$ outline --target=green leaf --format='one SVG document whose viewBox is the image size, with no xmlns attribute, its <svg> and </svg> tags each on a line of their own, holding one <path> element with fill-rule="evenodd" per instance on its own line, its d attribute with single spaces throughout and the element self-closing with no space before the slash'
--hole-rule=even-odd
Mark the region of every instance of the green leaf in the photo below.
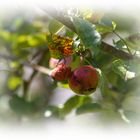
<svg viewBox="0 0 140 140">
<path fill-rule="evenodd" d="M 119 75 L 120 75 L 120 77 L 126 81 L 126 80 L 131 79 L 135 77 L 135 72 L 129 71 L 128 66 L 129 65 L 125 65 L 127 64 L 123 61 L 119 59 L 120 60 L 115 60 L 112 64 L 112 70 Z"/>
<path fill-rule="evenodd" d="M 122 60 L 115 60 L 112 64 L 112 70 L 116 73 L 121 76 L 122 79 L 125 79 L 126 73 L 127 71 L 126 66 Z"/>
<path fill-rule="evenodd" d="M 20 49 L 32 47 L 38 47 L 46 45 L 46 41 L 45 36 L 44 34 L 40 34 L 36 33 L 37 34 L 27 35 L 24 34 L 17 36 L 14 46 L 14 49 Z"/>
<path fill-rule="evenodd" d="M 0 40 L 7 42 L 11 40 L 11 33 L 5 30 L 0 30 Z"/>
<path fill-rule="evenodd" d="M 34 34 L 30 36 L 28 36 L 27 43 L 28 41 L 28 46 L 33 47 L 37 47 L 46 45 L 46 41 L 45 36 L 44 34 L 36 34 L 38 33 Z"/>
<path fill-rule="evenodd" d="M 45 114 L 44 112 L 45 117 L 47 117 L 54 116 L 59 117 L 59 108 L 57 106 L 53 106 L 51 105 L 46 107 L 45 108 Z M 48 114 L 48 112 L 49 112 L 49 113 Z"/>
<path fill-rule="evenodd" d="M 112 23 L 113 30 L 115 30 L 117 25 L 113 20 Z"/>
<path fill-rule="evenodd" d="M 22 98 L 16 95 L 14 95 L 9 102 L 11 109 L 18 115 L 29 115 L 33 113 L 36 109 L 35 110 L 36 106 L 33 106 L 35 105 L 31 102 L 28 102 L 26 101 Z"/>
<path fill-rule="evenodd" d="M 125 38 L 124 39 L 128 47 L 137 51 L 140 51 L 140 33 L 137 33 L 133 34 Z M 115 43 L 116 47 L 117 47 L 121 49 L 125 49 L 126 48 L 124 42 L 121 41 L 123 40 L 120 40 Z M 140 55 L 140 52 L 139 53 Z"/>
<path fill-rule="evenodd" d="M 51 20 L 48 26 L 49 31 L 51 34 L 55 34 L 58 30 L 59 32 L 59 29 L 63 27 L 63 24 L 62 24 L 56 20 L 54 19 L 52 20 Z"/>
<path fill-rule="evenodd" d="M 17 87 L 21 85 L 22 79 L 21 81 L 21 77 L 13 76 L 12 76 L 8 79 L 8 83 L 6 84 L 8 84 L 8 88 L 12 90 L 16 89 Z"/>
<path fill-rule="evenodd" d="M 112 27 L 107 26 L 103 25 L 97 25 L 96 28 L 98 32 L 102 34 L 112 32 Z"/>
<path fill-rule="evenodd" d="M 96 26 L 89 22 L 81 18 L 79 18 L 75 17 L 74 19 L 73 17 L 73 23 L 77 33 L 85 46 L 88 48 L 92 48 L 92 49 L 94 52 L 95 53 L 99 51 L 99 46 L 101 42 L 101 37 L 99 33 L 97 32 L 96 27 Z"/>
<path fill-rule="evenodd" d="M 60 117 L 63 117 L 68 114 L 75 108 L 78 106 L 80 98 L 79 96 L 74 96 L 72 97 L 65 102 L 67 103 L 65 103 L 63 108 L 60 110 Z"/>
<path fill-rule="evenodd" d="M 110 18 L 104 17 L 99 21 L 100 26 L 101 25 L 104 25 L 110 27 L 108 26 L 112 27 L 112 20 L 108 19 Z"/>
<path fill-rule="evenodd" d="M 126 65 L 128 66 L 129 70 L 135 72 L 136 74 L 137 75 L 135 76 L 140 75 L 140 63 L 138 61 L 134 60 L 128 60 L 130 61 L 126 61 Z"/>
<path fill-rule="evenodd" d="M 107 87 L 107 80 L 104 73 L 99 69 L 95 69 L 98 71 L 99 79 L 99 87 L 102 93 L 103 95 Z"/>
<path fill-rule="evenodd" d="M 74 96 L 72 97 L 65 102 L 64 106 L 60 111 L 60 116 L 63 117 L 68 114 L 74 109 L 83 104 L 89 102 L 91 102 L 92 99 L 91 98 L 87 96 L 88 97 Z"/>
<path fill-rule="evenodd" d="M 100 111 L 102 109 L 100 104 L 96 103 L 87 103 L 89 104 L 85 104 L 77 108 L 76 113 L 76 114 L 81 115 L 79 114 L 90 113 Z"/>
<path fill-rule="evenodd" d="M 59 87 L 65 88 L 69 88 L 69 87 L 68 83 L 58 82 L 57 85 Z"/>
<path fill-rule="evenodd" d="M 115 22 L 111 20 L 106 18 L 102 18 L 96 26 L 97 31 L 102 34 L 107 33 L 109 33 L 116 29 L 116 23 Z"/>
<path fill-rule="evenodd" d="M 140 50 L 140 33 L 136 33 L 132 35 L 131 35 L 125 39 L 129 47 L 139 50 Z"/>
<path fill-rule="evenodd" d="M 127 48 L 123 41 L 121 40 L 120 40 L 116 42 L 113 40 L 115 42 L 113 42 L 116 48 L 126 51 L 124 50 L 127 50 Z"/>
</svg>

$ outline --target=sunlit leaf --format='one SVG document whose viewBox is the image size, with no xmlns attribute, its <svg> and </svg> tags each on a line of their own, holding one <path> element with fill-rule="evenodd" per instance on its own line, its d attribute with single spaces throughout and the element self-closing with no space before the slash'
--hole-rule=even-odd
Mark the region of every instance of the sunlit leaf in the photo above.
<svg viewBox="0 0 140 140">
<path fill-rule="evenodd" d="M 68 83 L 66 83 L 58 82 L 57 85 L 59 87 L 65 88 L 69 88 L 69 87 Z"/>
<path fill-rule="evenodd" d="M 116 24 L 113 20 L 112 23 L 113 30 L 115 30 L 117 25 Z"/>
<path fill-rule="evenodd" d="M 9 89 L 13 90 L 17 88 L 17 87 L 21 85 L 22 79 L 21 81 L 21 77 L 12 76 L 12 78 L 11 76 L 8 80 L 8 84 L 7 82 Z"/>
<path fill-rule="evenodd" d="M 0 30 L 0 39 L 4 40 L 5 41 L 10 41 L 11 37 L 11 33 L 5 30 Z"/>
<path fill-rule="evenodd" d="M 98 52 L 100 43 L 101 43 L 101 37 L 99 33 L 97 32 L 96 27 L 95 25 L 87 21 L 82 19 L 83 18 L 75 18 L 77 17 L 73 18 L 73 23 L 77 33 L 80 38 L 85 46 L 92 49 L 94 52 L 94 53 Z"/>
<path fill-rule="evenodd" d="M 118 74 L 124 79 L 125 79 L 126 73 L 127 72 L 126 65 L 122 62 L 124 61 L 119 60 L 115 60 L 112 64 L 112 68 L 114 72 Z"/>
<path fill-rule="evenodd" d="M 56 106 L 47 106 L 45 109 L 45 111 L 44 116 L 47 117 L 54 116 L 58 117 L 59 115 L 59 108 Z"/>
<path fill-rule="evenodd" d="M 54 34 L 60 30 L 63 26 L 63 24 L 62 24 L 56 20 L 54 19 L 50 21 L 49 24 L 48 29 L 49 27 L 49 32 L 52 34 Z"/>
<path fill-rule="evenodd" d="M 131 79 L 135 77 L 135 72 L 132 72 L 128 70 L 128 66 L 121 60 L 115 60 L 112 64 L 112 70 L 116 73 L 121 76 L 122 79 L 126 80 Z"/>
<path fill-rule="evenodd" d="M 116 29 L 116 25 L 117 26 L 115 22 L 111 20 L 106 18 L 102 18 L 96 26 L 97 31 L 102 34 L 107 33 L 109 33 Z"/>
<path fill-rule="evenodd" d="M 33 47 L 39 47 L 44 45 L 44 47 L 46 42 L 45 41 L 45 35 L 43 34 L 37 34 L 29 35 L 21 34 L 23 35 L 19 35 L 17 38 L 17 42 L 16 40 L 14 47 L 18 49 L 26 48 Z"/>
<path fill-rule="evenodd" d="M 83 104 L 89 102 L 91 102 L 91 98 L 89 97 L 74 96 L 72 97 L 65 102 L 67 103 L 65 103 L 63 108 L 60 110 L 60 114 L 62 117 L 68 114 L 74 109 Z"/>
</svg>

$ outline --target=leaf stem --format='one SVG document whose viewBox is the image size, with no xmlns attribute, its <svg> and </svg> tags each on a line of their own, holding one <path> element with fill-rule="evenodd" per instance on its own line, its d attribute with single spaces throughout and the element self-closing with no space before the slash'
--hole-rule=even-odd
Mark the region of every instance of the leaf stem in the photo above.
<svg viewBox="0 0 140 140">
<path fill-rule="evenodd" d="M 90 61 L 88 59 L 84 58 L 85 61 L 90 65 L 92 65 Z"/>
<path fill-rule="evenodd" d="M 125 44 L 123 45 L 126 45 L 128 51 L 132 56 L 132 54 L 125 40 L 114 30 L 113 29 L 113 33 Z"/>
</svg>

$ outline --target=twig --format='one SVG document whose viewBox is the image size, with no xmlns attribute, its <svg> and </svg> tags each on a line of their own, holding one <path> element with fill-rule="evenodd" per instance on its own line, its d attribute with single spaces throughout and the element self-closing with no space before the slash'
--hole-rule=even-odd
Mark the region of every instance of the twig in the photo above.
<svg viewBox="0 0 140 140">
<path fill-rule="evenodd" d="M 17 58 L 18 57 L 10 56 L 5 54 L 1 54 L 0 52 L 0 58 L 1 58 L 9 60 L 16 60 Z"/>
<path fill-rule="evenodd" d="M 37 71 L 45 74 L 50 75 L 51 70 L 45 67 L 39 65 L 33 64 L 29 64 L 29 66 L 30 66 Z"/>
<path fill-rule="evenodd" d="M 112 55 L 121 59 L 128 60 L 134 59 L 139 61 L 140 63 L 140 57 L 139 56 L 135 56 L 125 52 L 114 47 L 102 41 L 101 48 L 101 50 Z"/>
<path fill-rule="evenodd" d="M 37 70 L 36 72 L 35 68 L 30 76 L 30 77 L 28 81 L 24 80 L 23 83 L 23 91 L 24 95 L 23 95 L 25 99 L 27 99 L 27 95 L 28 91 L 33 79 L 38 72 Z M 40 65 L 44 59 L 45 56 L 47 51 L 48 51 L 48 47 L 47 49 L 42 51 L 41 49 L 41 52 L 40 51 L 38 52 L 42 54 L 41 55 L 40 59 L 38 60 L 37 65 Z"/>
</svg>

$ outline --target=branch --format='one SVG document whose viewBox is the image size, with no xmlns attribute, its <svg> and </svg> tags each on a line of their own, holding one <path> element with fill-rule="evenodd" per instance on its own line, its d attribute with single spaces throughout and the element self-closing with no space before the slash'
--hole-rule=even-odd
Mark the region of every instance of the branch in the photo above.
<svg viewBox="0 0 140 140">
<path fill-rule="evenodd" d="M 35 67 L 31 75 L 30 76 L 28 81 L 24 80 L 23 84 L 23 88 L 24 92 L 23 90 L 24 96 L 24 97 L 26 100 L 28 91 L 33 79 L 38 72 L 38 71 L 35 70 Z M 46 54 L 47 51 L 48 53 L 48 48 L 45 50 L 41 50 L 41 53 L 39 50 L 38 55 L 41 55 L 36 65 L 40 65 L 44 59 Z M 23 65 L 25 65 L 24 63 Z M 37 57 L 37 56 L 36 55 L 36 57 Z M 26 65 L 27 65 L 27 64 L 26 63 Z M 29 66 L 29 65 L 28 64 L 28 66 Z M 30 64 L 30 66 L 31 66 L 31 65 Z"/>
<path fill-rule="evenodd" d="M 0 58 L 6 59 L 9 60 L 13 60 L 13 61 L 17 59 L 17 57 L 11 56 L 4 54 L 0 53 Z"/>
<path fill-rule="evenodd" d="M 112 55 L 121 59 L 127 60 L 131 60 L 134 59 L 139 61 L 140 63 L 140 58 L 139 56 L 135 56 L 133 55 L 118 49 L 109 44 L 104 42 L 105 41 L 102 41 L 101 46 L 101 50 Z M 46 12 L 51 16 L 63 24 L 76 33 L 75 27 L 74 26 L 72 22 L 68 16 L 66 16 L 66 14 L 64 12 L 56 10 L 57 9 L 52 9 L 51 7 L 51 11 L 47 9 L 44 9 L 45 13 Z"/>
<path fill-rule="evenodd" d="M 101 48 L 101 50 L 114 56 L 124 60 L 129 60 L 134 59 L 140 61 L 140 57 L 139 56 L 135 56 L 131 54 L 127 53 L 112 46 L 102 41 Z"/>
<path fill-rule="evenodd" d="M 38 65 L 34 64 L 33 64 L 28 63 L 24 64 L 34 69 L 35 70 L 37 71 L 35 72 L 40 72 L 45 74 L 50 75 L 51 71 L 51 70 L 43 66 Z"/>
</svg>

